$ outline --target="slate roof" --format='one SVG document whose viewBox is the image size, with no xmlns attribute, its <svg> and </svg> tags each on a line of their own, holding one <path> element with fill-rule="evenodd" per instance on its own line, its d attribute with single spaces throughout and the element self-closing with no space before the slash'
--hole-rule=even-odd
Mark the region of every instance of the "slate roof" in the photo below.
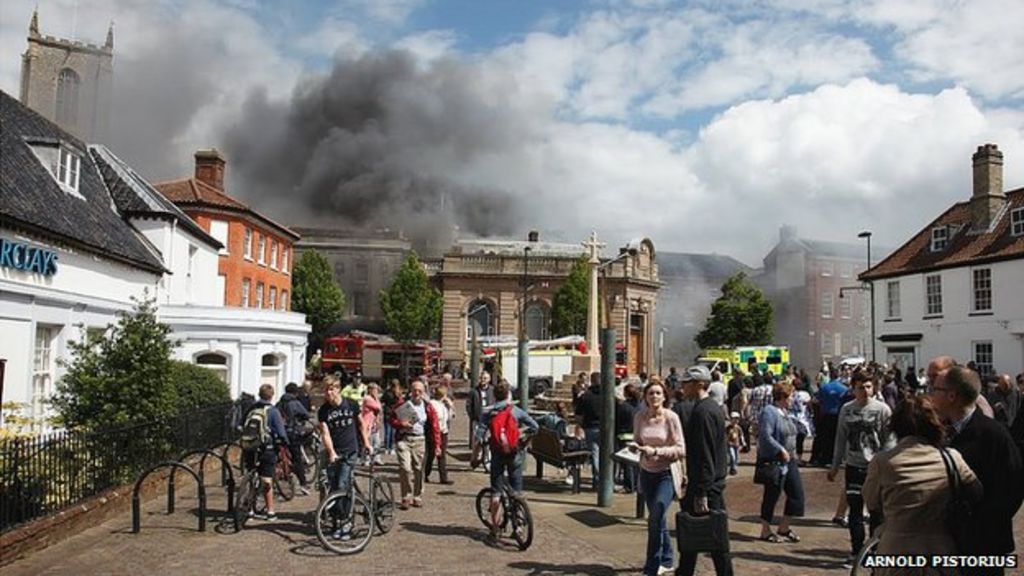
<svg viewBox="0 0 1024 576">
<path fill-rule="evenodd" d="M 122 215 L 129 216 L 168 218 L 176 220 L 185 229 L 200 240 L 219 250 L 224 246 L 211 236 L 172 202 L 165 197 L 137 174 L 132 168 L 111 153 L 109 149 L 101 145 L 90 145 L 90 153 L 95 161 L 115 203 Z"/>
<path fill-rule="evenodd" d="M 658 256 L 659 275 L 662 279 L 677 278 L 696 278 L 725 279 L 739 272 L 746 272 L 749 276 L 752 271 L 750 267 L 729 256 L 714 254 L 704 254 L 660 252 Z"/>
<path fill-rule="evenodd" d="M 1011 210 L 1024 207 L 1024 188 L 1006 192 L 1007 204 L 996 223 L 988 231 L 978 232 L 971 229 L 970 201 L 956 203 L 884 260 L 858 277 L 863 280 L 873 280 L 913 273 L 920 273 L 949 268 L 982 264 L 1003 260 L 1024 258 L 1024 236 L 1013 237 L 1010 233 Z M 934 227 L 943 225 L 962 227 L 952 237 L 946 249 L 936 252 L 930 251 L 931 231 Z"/>
<path fill-rule="evenodd" d="M 158 183 L 153 186 L 169 200 L 181 208 L 212 208 L 249 215 L 278 232 L 296 241 L 301 237 L 296 232 L 276 222 L 254 210 L 248 206 L 205 182 L 194 178 L 182 179 Z"/>
<path fill-rule="evenodd" d="M 4 91 L 0 91 L 0 220 L 9 226 L 22 228 L 155 273 L 165 272 L 159 255 L 116 210 L 115 204 L 85 143 L 19 102 Z M 78 191 L 82 198 L 66 193 L 32 150 L 30 144 L 40 146 L 67 146 L 79 154 L 81 161 Z"/>
</svg>

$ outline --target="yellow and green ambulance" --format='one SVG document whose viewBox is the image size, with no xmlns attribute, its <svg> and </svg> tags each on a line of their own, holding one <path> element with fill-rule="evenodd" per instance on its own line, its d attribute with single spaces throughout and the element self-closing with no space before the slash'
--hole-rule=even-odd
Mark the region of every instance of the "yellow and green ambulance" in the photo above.
<svg viewBox="0 0 1024 576">
<path fill-rule="evenodd" d="M 746 372 L 749 360 L 753 358 L 762 372 L 771 371 L 775 376 L 783 373 L 790 363 L 790 352 L 788 346 L 765 345 L 767 346 L 749 346 L 710 348 L 705 350 L 697 360 L 698 363 L 706 366 L 711 370 L 719 370 L 724 376 L 732 373 L 735 366 Z"/>
</svg>

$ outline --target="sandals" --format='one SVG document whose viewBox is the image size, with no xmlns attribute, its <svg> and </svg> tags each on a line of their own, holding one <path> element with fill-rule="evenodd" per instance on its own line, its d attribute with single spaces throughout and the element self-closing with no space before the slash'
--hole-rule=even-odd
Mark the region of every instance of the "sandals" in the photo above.
<svg viewBox="0 0 1024 576">
<path fill-rule="evenodd" d="M 781 539 L 791 543 L 798 543 L 802 540 L 791 530 L 785 532 L 778 532 L 777 535 Z"/>
<path fill-rule="evenodd" d="M 766 536 L 760 536 L 758 540 L 771 543 L 781 543 L 782 539 L 775 533 L 770 533 Z"/>
</svg>

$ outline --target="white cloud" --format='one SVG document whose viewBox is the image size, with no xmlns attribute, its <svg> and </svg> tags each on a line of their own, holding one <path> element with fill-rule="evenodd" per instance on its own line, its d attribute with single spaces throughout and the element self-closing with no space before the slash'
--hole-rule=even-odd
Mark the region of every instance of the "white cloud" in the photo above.
<svg viewBox="0 0 1024 576">
<path fill-rule="evenodd" d="M 335 3 L 337 12 L 348 15 L 354 12 L 366 15 L 380 22 L 391 25 L 399 25 L 405 22 L 409 15 L 424 4 L 424 0 L 339 0 Z"/>
<path fill-rule="evenodd" d="M 394 44 L 395 48 L 407 50 L 413 54 L 421 62 L 425 63 L 430 62 L 449 54 L 453 51 L 457 38 L 456 32 L 452 30 L 431 30 L 402 38 Z"/>
<path fill-rule="evenodd" d="M 332 17 L 324 19 L 319 26 L 311 32 L 303 35 L 294 42 L 294 47 L 306 54 L 325 56 L 332 56 L 338 54 L 350 56 L 357 56 L 365 52 L 368 48 L 368 42 L 363 38 L 358 25 L 351 21 Z"/>
</svg>

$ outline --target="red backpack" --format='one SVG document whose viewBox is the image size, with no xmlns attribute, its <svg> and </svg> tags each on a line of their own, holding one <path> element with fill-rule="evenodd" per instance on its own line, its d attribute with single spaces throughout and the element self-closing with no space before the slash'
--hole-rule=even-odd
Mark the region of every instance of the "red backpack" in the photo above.
<svg viewBox="0 0 1024 576">
<path fill-rule="evenodd" d="M 493 450 L 500 454 L 507 455 L 511 455 L 516 453 L 518 449 L 519 439 L 520 434 L 517 421 L 513 412 L 513 406 L 509 405 L 507 408 L 495 414 L 490 421 L 490 443 Z"/>
</svg>

